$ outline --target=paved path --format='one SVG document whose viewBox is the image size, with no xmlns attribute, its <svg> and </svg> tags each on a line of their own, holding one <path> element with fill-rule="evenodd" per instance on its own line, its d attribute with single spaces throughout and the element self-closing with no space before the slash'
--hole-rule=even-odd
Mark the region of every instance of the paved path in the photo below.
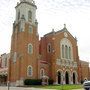
<svg viewBox="0 0 90 90">
<path fill-rule="evenodd" d="M 29 88 L 19 87 L 10 87 L 9 90 L 56 90 L 54 89 L 46 89 L 34 88 L 33 87 Z M 8 90 L 8 87 L 2 86 L 0 86 L 0 90 Z"/>
<path fill-rule="evenodd" d="M 85 90 L 83 89 L 72 89 L 75 90 Z"/>
<path fill-rule="evenodd" d="M 9 90 L 57 90 L 55 89 L 44 89 L 31 87 L 31 88 L 19 87 L 10 87 Z M 8 87 L 4 86 L 0 86 L 0 90 L 8 90 Z M 72 89 L 75 90 L 85 90 L 83 89 Z"/>
</svg>

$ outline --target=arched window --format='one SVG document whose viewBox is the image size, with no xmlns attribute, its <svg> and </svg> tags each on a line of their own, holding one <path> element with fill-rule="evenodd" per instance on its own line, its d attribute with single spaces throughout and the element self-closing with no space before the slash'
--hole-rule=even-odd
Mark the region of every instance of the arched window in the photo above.
<svg viewBox="0 0 90 90">
<path fill-rule="evenodd" d="M 29 65 L 27 69 L 27 74 L 28 76 L 32 76 L 33 74 L 33 69 L 31 65 Z"/>
<path fill-rule="evenodd" d="M 71 59 L 71 48 L 69 46 L 69 59 Z"/>
<path fill-rule="evenodd" d="M 51 53 L 51 45 L 52 44 L 48 43 L 47 48 L 47 52 L 50 53 Z"/>
<path fill-rule="evenodd" d="M 64 45 L 62 45 L 62 58 L 64 58 Z"/>
<path fill-rule="evenodd" d="M 17 57 L 17 52 L 14 52 L 13 57 L 13 61 L 15 64 Z"/>
<path fill-rule="evenodd" d="M 28 44 L 28 53 L 31 54 L 33 53 L 33 48 L 32 44 Z"/>
<path fill-rule="evenodd" d="M 20 18 L 20 10 L 18 13 L 18 21 Z"/>
<path fill-rule="evenodd" d="M 5 58 L 5 62 L 4 63 L 5 67 L 7 67 L 7 58 Z"/>
<path fill-rule="evenodd" d="M 66 44 L 65 47 L 65 58 L 68 59 L 68 48 Z"/>
<path fill-rule="evenodd" d="M 33 33 L 33 29 L 32 26 L 29 26 L 29 33 Z"/>
<path fill-rule="evenodd" d="M 28 11 L 28 21 L 32 20 L 32 12 L 30 11 Z"/>
<path fill-rule="evenodd" d="M 25 22 L 23 21 L 19 23 L 19 32 L 23 32 L 25 28 Z"/>
<path fill-rule="evenodd" d="M 70 59 L 68 60 L 73 59 L 73 50 L 72 52 L 73 48 L 72 50 L 72 45 L 71 41 L 66 38 L 63 38 L 60 42 L 60 48 L 61 52 L 60 50 L 61 54 L 61 58 L 64 59 L 62 58 L 66 59 Z"/>
<path fill-rule="evenodd" d="M 41 69 L 40 72 L 40 78 L 42 78 L 45 74 L 45 70 L 43 69 Z"/>
</svg>

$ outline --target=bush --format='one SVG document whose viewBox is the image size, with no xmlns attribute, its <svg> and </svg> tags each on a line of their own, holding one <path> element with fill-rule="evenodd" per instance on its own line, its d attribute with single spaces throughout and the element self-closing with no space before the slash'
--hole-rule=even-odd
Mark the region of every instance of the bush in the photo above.
<svg viewBox="0 0 90 90">
<path fill-rule="evenodd" d="M 50 86 L 51 85 L 53 84 L 53 79 L 49 79 L 48 81 Z"/>
<path fill-rule="evenodd" d="M 81 84 L 83 84 L 84 80 L 81 80 Z"/>
<path fill-rule="evenodd" d="M 25 80 L 24 81 L 24 85 L 41 85 L 42 84 L 42 80 L 40 79 L 27 79 Z"/>
<path fill-rule="evenodd" d="M 42 80 L 40 79 L 25 79 L 24 81 L 24 85 L 42 85 Z M 49 85 L 52 85 L 53 84 L 53 80 L 51 79 L 48 80 Z"/>
</svg>

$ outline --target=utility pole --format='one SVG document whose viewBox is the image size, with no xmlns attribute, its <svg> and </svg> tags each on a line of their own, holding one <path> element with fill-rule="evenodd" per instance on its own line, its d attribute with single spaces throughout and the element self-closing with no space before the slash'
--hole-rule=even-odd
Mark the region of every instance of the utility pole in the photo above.
<svg viewBox="0 0 90 90">
<path fill-rule="evenodd" d="M 7 84 L 8 84 L 8 90 L 10 90 L 9 80 Z"/>
<path fill-rule="evenodd" d="M 62 85 L 61 86 L 61 90 L 63 90 L 63 80 L 61 83 Z M 63 79 L 63 75 L 61 75 L 62 77 Z"/>
</svg>

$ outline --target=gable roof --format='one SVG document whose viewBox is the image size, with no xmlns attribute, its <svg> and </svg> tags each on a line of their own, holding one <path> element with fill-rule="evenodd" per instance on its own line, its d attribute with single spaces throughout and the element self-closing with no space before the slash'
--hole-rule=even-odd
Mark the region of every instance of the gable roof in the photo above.
<svg viewBox="0 0 90 90">
<path fill-rule="evenodd" d="M 77 38 L 72 35 L 67 29 L 65 26 L 64 28 L 55 32 L 53 29 L 51 32 L 50 32 L 44 35 L 45 36 L 53 35 L 54 34 L 58 34 L 63 32 L 67 32 L 73 39 L 77 41 Z"/>
</svg>

